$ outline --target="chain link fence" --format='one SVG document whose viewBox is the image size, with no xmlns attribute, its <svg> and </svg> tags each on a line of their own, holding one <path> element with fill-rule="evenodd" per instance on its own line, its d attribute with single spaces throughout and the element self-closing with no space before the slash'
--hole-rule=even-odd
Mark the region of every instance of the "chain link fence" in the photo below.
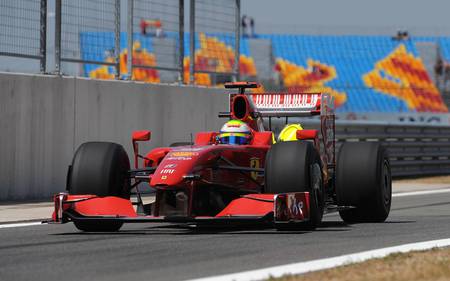
<svg viewBox="0 0 450 281">
<path fill-rule="evenodd" d="M 191 74 L 189 78 L 190 83 L 200 84 L 208 86 L 220 84 L 234 80 L 238 80 L 239 66 L 239 59 L 240 19 L 240 0 L 218 0 L 214 1 L 202 0 L 192 0 L 190 3 L 190 39 L 191 43 L 190 48 L 189 65 Z"/>
<path fill-rule="evenodd" d="M 2 0 L 0 3 L 0 56 L 7 56 L 20 58 L 35 59 L 40 61 L 40 71 L 45 73 L 46 69 L 45 60 L 46 62 L 46 34 L 47 0 Z"/>
<path fill-rule="evenodd" d="M 184 18 L 184 4 L 183 0 L 136 0 L 134 1 L 129 1 L 128 12 L 128 31 L 131 35 L 128 39 L 127 50 L 132 50 L 132 56 L 129 58 L 128 67 L 132 79 L 148 82 L 167 82 L 182 81 L 182 67 L 184 40 L 183 30 Z"/>
<path fill-rule="evenodd" d="M 79 69 L 78 73 L 93 78 L 113 79 L 119 77 L 119 69 L 120 15 L 120 0 L 92 0 L 88 1 L 82 0 L 56 0 L 55 39 L 55 68 L 57 73 L 61 72 L 61 62 L 81 63 L 84 69 Z"/>
<path fill-rule="evenodd" d="M 169 83 L 174 82 L 213 86 L 237 79 L 241 62 L 239 57 L 240 47 L 240 0 L 219 0 L 215 1 L 197 0 L 52 0 L 47 8 L 47 0 L 2 0 L 0 4 L 0 56 L 4 56 L 37 59 L 41 61 L 41 72 L 46 72 L 47 51 L 51 52 L 52 73 L 90 77 L 96 79 L 127 79 L 155 83 Z M 186 8 L 189 23 L 185 27 L 185 3 L 189 4 Z M 49 24 L 49 34 L 47 37 L 47 20 Z M 51 48 L 46 49 L 47 40 Z"/>
</svg>

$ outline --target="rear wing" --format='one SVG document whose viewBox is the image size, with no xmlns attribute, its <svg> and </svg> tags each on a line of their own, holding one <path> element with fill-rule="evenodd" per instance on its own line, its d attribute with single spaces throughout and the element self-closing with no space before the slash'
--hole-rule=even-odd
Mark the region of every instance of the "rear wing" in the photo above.
<svg viewBox="0 0 450 281">
<path fill-rule="evenodd" d="M 260 113 L 262 117 L 297 117 L 318 115 L 321 113 L 322 95 L 317 93 L 263 93 L 259 94 L 248 94 L 250 97 L 254 105 L 256 110 Z"/>
<path fill-rule="evenodd" d="M 232 89 L 232 88 L 239 89 L 239 94 L 230 94 L 230 112 L 218 115 L 221 117 L 229 117 L 242 120 L 249 124 L 252 128 L 259 131 L 264 130 L 262 119 L 265 117 L 269 119 L 269 130 L 271 130 L 271 120 L 273 117 L 278 118 L 286 118 L 286 124 L 290 117 L 304 117 L 320 115 L 320 147 L 323 163 L 326 163 L 327 167 L 333 168 L 335 165 L 335 128 L 334 99 L 330 94 L 326 93 L 245 93 L 245 88 L 256 88 L 260 86 L 254 82 L 236 82 L 225 84 L 225 88 Z"/>
<path fill-rule="evenodd" d="M 230 112 L 233 112 L 233 101 L 236 96 L 241 95 L 246 95 L 251 107 L 257 112 L 259 117 L 299 117 L 319 115 L 326 115 L 329 111 L 333 111 L 334 104 L 331 99 L 327 94 L 315 93 L 270 93 L 246 93 L 244 89 L 251 88 L 257 88 L 261 86 L 255 82 L 233 82 L 231 83 L 226 83 L 224 88 L 231 89 L 239 89 L 239 94 L 230 94 Z M 321 106 L 325 102 L 325 106 Z M 325 107 L 325 111 L 321 110 Z"/>
<path fill-rule="evenodd" d="M 285 117 L 288 124 L 288 117 L 300 117 L 320 115 L 320 146 L 323 163 L 327 163 L 327 167 L 331 168 L 335 166 L 335 126 L 334 103 L 334 98 L 330 95 L 326 93 L 322 94 L 316 93 L 271 93 L 253 94 L 248 94 L 259 116 L 269 118 L 269 127 L 271 127 L 271 119 L 274 117 Z"/>
<path fill-rule="evenodd" d="M 244 95 L 246 96 L 250 107 L 257 113 L 258 117 L 303 117 L 321 115 L 327 115 L 334 114 L 334 103 L 333 99 L 329 94 L 311 93 L 245 93 Z M 235 112 L 239 110 L 236 106 L 236 102 L 243 94 L 230 94 L 230 98 L 229 102 L 230 112 Z M 228 117 L 230 113 L 222 113 L 221 117 Z"/>
</svg>

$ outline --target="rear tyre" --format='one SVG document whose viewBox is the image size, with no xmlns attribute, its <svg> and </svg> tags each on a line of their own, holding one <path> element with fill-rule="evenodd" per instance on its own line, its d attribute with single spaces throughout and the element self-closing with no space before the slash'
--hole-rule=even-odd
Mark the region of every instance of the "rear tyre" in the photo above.
<svg viewBox="0 0 450 281">
<path fill-rule="evenodd" d="M 359 143 L 344 143 L 341 148 L 338 159 L 336 175 L 336 189 L 338 204 L 341 206 L 353 206 L 357 208 L 340 211 L 339 213 L 342 219 L 347 223 L 370 222 L 384 222 L 387 218 L 390 212 L 392 191 L 390 166 L 386 151 L 379 143 L 357 142 Z"/>
<path fill-rule="evenodd" d="M 88 142 L 81 145 L 76 152 L 69 170 L 67 182 L 67 189 L 69 193 L 74 195 L 89 194 L 100 196 L 114 196 L 126 199 L 130 199 L 130 181 L 127 175 L 127 171 L 131 168 L 127 154 L 122 146 L 118 144 L 106 142 Z M 123 223 L 113 222 L 80 222 L 74 221 L 76 227 L 81 230 L 86 231 L 115 231 L 119 230 Z"/>
<path fill-rule="evenodd" d="M 272 193 L 276 194 L 294 192 L 310 192 L 310 221 L 303 223 L 284 223 L 276 224 L 276 228 L 280 230 L 302 229 L 309 230 L 315 229 L 321 222 L 324 210 L 325 195 L 323 185 L 321 165 L 320 158 L 312 143 L 306 142 L 288 141 L 290 142 L 280 142 L 273 145 L 268 153 L 266 157 L 265 176 L 265 189 L 266 193 Z"/>
</svg>

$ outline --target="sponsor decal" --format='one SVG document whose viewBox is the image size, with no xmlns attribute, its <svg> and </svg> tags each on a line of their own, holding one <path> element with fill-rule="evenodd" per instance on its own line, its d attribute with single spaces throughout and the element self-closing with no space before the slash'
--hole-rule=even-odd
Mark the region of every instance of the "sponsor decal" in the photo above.
<svg viewBox="0 0 450 281">
<path fill-rule="evenodd" d="M 178 148 L 173 150 L 173 152 L 182 151 L 191 152 L 200 151 L 205 149 L 205 147 L 190 147 L 188 148 Z"/>
<path fill-rule="evenodd" d="M 162 177 L 161 175 L 161 180 L 166 180 L 167 178 L 167 176 L 163 175 Z"/>
<path fill-rule="evenodd" d="M 199 154 L 198 152 L 188 151 L 174 151 L 176 152 L 172 152 L 171 151 L 170 156 L 175 157 L 187 157 L 198 156 Z"/>
<path fill-rule="evenodd" d="M 161 174 L 173 174 L 175 170 L 173 169 L 162 169 L 160 173 Z"/>
<path fill-rule="evenodd" d="M 303 206 L 303 202 L 301 201 L 298 202 L 296 197 L 290 195 L 289 197 L 288 195 L 288 200 L 290 208 L 291 211 L 293 215 L 298 216 L 300 215 L 303 216 L 303 212 L 302 210 Z"/>
<path fill-rule="evenodd" d="M 260 159 L 255 157 L 251 158 L 250 159 L 250 168 L 260 168 Z M 258 176 L 258 172 L 254 171 L 252 172 L 251 173 L 251 178 L 255 180 L 256 180 Z"/>
<path fill-rule="evenodd" d="M 165 168 L 174 168 L 178 165 L 176 164 L 168 164 L 163 167 Z"/>
<path fill-rule="evenodd" d="M 187 161 L 192 160 L 192 157 L 168 157 L 164 159 L 167 159 L 165 160 L 178 161 Z"/>
<path fill-rule="evenodd" d="M 274 212 L 275 221 L 281 222 L 298 221 L 302 221 L 309 218 L 309 212 L 307 200 L 307 196 L 308 196 L 306 192 L 301 192 L 297 193 L 289 193 L 279 194 L 275 196 L 275 201 Z"/>
<path fill-rule="evenodd" d="M 258 109 L 274 109 L 278 108 L 285 109 L 296 109 L 315 108 L 320 98 L 320 94 L 256 94 L 252 95 L 253 101 Z"/>
</svg>

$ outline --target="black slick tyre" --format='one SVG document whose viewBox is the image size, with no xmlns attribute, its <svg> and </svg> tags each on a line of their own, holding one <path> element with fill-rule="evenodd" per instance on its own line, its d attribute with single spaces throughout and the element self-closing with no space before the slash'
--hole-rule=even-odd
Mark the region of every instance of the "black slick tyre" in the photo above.
<svg viewBox="0 0 450 281">
<path fill-rule="evenodd" d="M 336 193 L 339 206 L 351 206 L 356 207 L 349 209 L 340 211 L 339 213 L 342 219 L 347 223 L 370 222 L 384 222 L 387 218 L 390 212 L 392 192 L 390 167 L 388 157 L 384 148 L 379 143 L 361 142 L 356 143 L 344 143 L 341 148 L 336 169 Z"/>
<path fill-rule="evenodd" d="M 294 192 L 310 192 L 310 221 L 303 223 L 278 223 L 274 226 L 280 230 L 311 230 L 316 228 L 321 222 L 324 210 L 325 195 L 324 193 L 320 158 L 312 143 L 304 141 L 291 141 L 287 142 L 280 142 L 273 145 L 268 153 L 266 157 L 265 172 L 265 192 L 274 194 Z"/>
<path fill-rule="evenodd" d="M 126 199 L 130 199 L 130 181 L 126 173 L 130 168 L 128 156 L 123 147 L 118 144 L 106 142 L 88 142 L 82 144 L 77 150 L 75 154 L 69 170 L 67 181 L 67 189 L 69 193 L 75 195 L 90 194 L 100 196 L 114 196 Z M 76 227 L 81 230 L 86 231 L 118 231 L 122 225 L 122 222 L 90 222 L 74 221 Z"/>
</svg>

